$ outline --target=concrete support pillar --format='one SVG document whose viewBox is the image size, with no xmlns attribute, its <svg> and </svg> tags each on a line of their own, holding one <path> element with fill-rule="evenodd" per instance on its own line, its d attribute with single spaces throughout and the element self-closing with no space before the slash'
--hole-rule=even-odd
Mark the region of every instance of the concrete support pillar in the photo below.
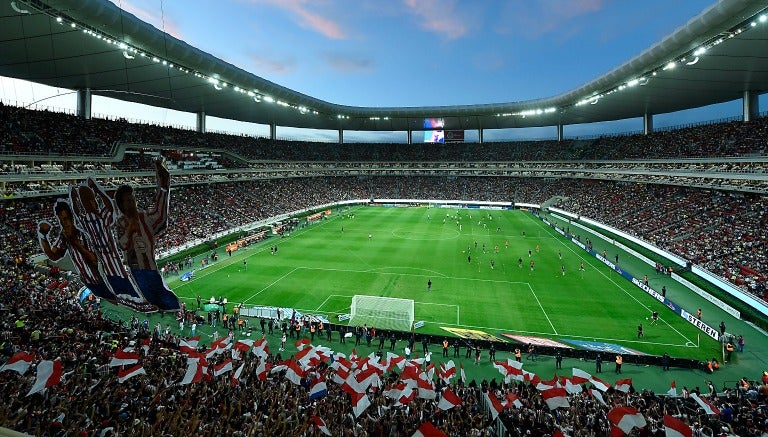
<svg viewBox="0 0 768 437">
<path fill-rule="evenodd" d="M 269 125 L 270 139 L 275 140 L 276 138 L 276 124 L 273 123 Z"/>
<path fill-rule="evenodd" d="M 558 142 L 562 142 L 564 138 L 563 135 L 564 128 L 562 123 L 558 123 L 557 128 L 557 136 Z"/>
<path fill-rule="evenodd" d="M 483 130 L 484 129 L 480 128 L 478 130 L 478 143 L 482 144 L 483 142 Z"/>
<path fill-rule="evenodd" d="M 343 129 L 339 129 L 338 132 L 338 142 L 339 144 L 343 144 L 344 142 L 344 133 Z"/>
<path fill-rule="evenodd" d="M 411 130 L 407 130 L 407 144 L 412 144 L 412 132 Z"/>
<path fill-rule="evenodd" d="M 652 133 L 653 133 L 653 115 L 651 114 L 646 113 L 643 117 L 643 129 L 644 135 L 648 135 Z"/>
<path fill-rule="evenodd" d="M 206 131 L 206 115 L 204 111 L 200 111 L 196 113 L 196 132 L 203 133 L 207 132 Z"/>
<path fill-rule="evenodd" d="M 743 100 L 743 121 L 746 123 L 754 120 L 758 117 L 759 113 L 759 96 L 757 92 L 751 91 L 744 91 Z"/>
<path fill-rule="evenodd" d="M 92 111 L 92 98 L 91 91 L 88 87 L 84 89 L 77 89 L 77 116 L 84 119 L 89 120 L 91 119 Z"/>
</svg>

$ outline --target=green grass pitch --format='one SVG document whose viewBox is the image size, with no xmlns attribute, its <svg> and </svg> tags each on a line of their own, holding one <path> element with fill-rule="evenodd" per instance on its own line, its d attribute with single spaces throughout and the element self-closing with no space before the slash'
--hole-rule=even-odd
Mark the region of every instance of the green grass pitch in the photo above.
<svg viewBox="0 0 768 437">
<path fill-rule="evenodd" d="M 419 332 L 451 336 L 444 328 L 459 328 L 483 331 L 492 335 L 511 334 L 615 343 L 646 353 L 659 355 L 665 352 L 677 357 L 701 357 L 701 348 L 716 349 L 717 343 L 699 335 L 697 330 L 677 315 L 559 235 L 531 214 L 524 211 L 495 211 L 472 209 L 357 207 L 334 212 L 329 218 L 296 230 L 286 238 L 271 237 L 262 243 L 235 252 L 231 258 L 220 248 L 218 262 L 196 272 L 193 281 L 180 282 L 174 278 L 167 282 L 182 299 L 190 303 L 199 295 L 205 300 L 213 296 L 226 296 L 231 303 L 291 307 L 307 313 L 322 314 L 335 321 L 337 315 L 348 313 L 353 295 L 360 294 L 410 299 L 415 301 L 415 320 L 426 322 Z M 651 326 L 649 318 L 653 309 L 660 313 L 659 325 Z M 645 339 L 637 339 L 637 326 L 641 322 L 645 328 Z M 271 255 L 270 246 L 278 245 L 278 255 Z M 432 280 L 431 291 L 427 292 L 427 283 Z"/>
</svg>

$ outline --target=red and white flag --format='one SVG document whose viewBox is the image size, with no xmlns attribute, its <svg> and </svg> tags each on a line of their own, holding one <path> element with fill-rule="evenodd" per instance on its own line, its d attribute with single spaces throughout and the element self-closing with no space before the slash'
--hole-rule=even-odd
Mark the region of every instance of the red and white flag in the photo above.
<svg viewBox="0 0 768 437">
<path fill-rule="evenodd" d="M 24 375 L 30 366 L 33 360 L 33 355 L 29 353 L 25 352 L 17 352 L 2 366 L 0 367 L 0 371 L 10 370 L 18 372 L 20 375 Z"/>
<path fill-rule="evenodd" d="M 351 399 L 352 397 L 353 412 L 355 415 L 355 417 L 359 417 L 365 410 L 370 405 L 370 401 L 366 393 L 358 393 L 350 393 Z"/>
<path fill-rule="evenodd" d="M 603 392 L 607 391 L 611 386 L 610 384 L 597 378 L 593 376 L 590 380 L 590 382 L 593 386 L 594 387 Z"/>
<path fill-rule="evenodd" d="M 310 339 L 308 338 L 303 338 L 294 343 L 294 346 L 300 351 L 306 347 L 310 345 Z"/>
<path fill-rule="evenodd" d="M 311 416 L 310 421 L 311 421 L 313 426 L 326 435 L 332 435 L 330 431 L 327 427 L 325 421 L 318 416 L 315 415 Z"/>
<path fill-rule="evenodd" d="M 252 353 L 257 356 L 264 360 L 268 359 L 269 350 L 268 343 L 265 337 L 254 342 L 251 349 Z"/>
<path fill-rule="evenodd" d="M 604 406 L 608 406 L 607 405 L 603 397 L 601 392 L 593 389 L 589 389 L 589 394 L 590 394 Z"/>
<path fill-rule="evenodd" d="M 672 381 L 670 387 L 669 391 L 668 389 L 667 395 L 671 397 L 675 397 L 677 396 L 676 383 L 675 381 Z"/>
<path fill-rule="evenodd" d="M 704 411 L 706 415 L 707 414 L 719 415 L 720 413 L 719 409 L 712 404 L 711 402 L 706 399 L 701 397 L 695 393 L 690 393 L 690 397 L 695 400 Z"/>
<path fill-rule="evenodd" d="M 179 344 L 179 348 L 182 353 L 188 353 L 186 354 L 197 352 L 197 349 L 200 338 L 200 336 L 194 336 L 196 337 L 189 338 L 185 340 L 181 340 Z"/>
<path fill-rule="evenodd" d="M 63 363 L 59 360 L 52 361 L 46 360 L 39 363 L 38 362 L 36 379 L 27 396 L 43 391 L 49 387 L 58 385 L 60 382 L 63 370 Z"/>
<path fill-rule="evenodd" d="M 449 385 L 451 379 L 456 376 L 456 369 L 453 360 L 451 360 L 444 364 L 441 364 L 438 374 L 439 378 Z"/>
<path fill-rule="evenodd" d="M 572 383 L 577 384 L 582 384 L 588 382 L 592 379 L 592 375 L 582 370 L 577 368 L 572 368 L 572 375 L 573 375 L 571 379 Z"/>
<path fill-rule="evenodd" d="M 666 437 L 692 437 L 693 433 L 691 427 L 682 421 L 670 415 L 664 414 L 664 422 Z"/>
<path fill-rule="evenodd" d="M 483 394 L 487 403 L 493 420 L 497 418 L 499 413 L 504 410 L 504 407 L 496 396 L 497 395 L 487 392 Z"/>
<path fill-rule="evenodd" d="M 631 377 L 626 379 L 622 379 L 615 382 L 614 388 L 618 391 L 620 391 L 624 393 L 628 393 L 632 385 L 632 381 Z"/>
<path fill-rule="evenodd" d="M 285 377 L 295 385 L 300 385 L 302 378 L 306 377 L 306 372 L 302 369 L 298 362 L 290 359 L 282 363 L 286 365 L 286 369 Z"/>
<path fill-rule="evenodd" d="M 135 364 L 137 363 L 139 358 L 138 354 L 118 349 L 113 356 L 109 364 L 109 367 L 123 366 Z"/>
<path fill-rule="evenodd" d="M 567 393 L 565 389 L 560 387 L 555 387 L 541 391 L 541 395 L 545 402 L 552 411 L 560 407 L 570 407 L 567 397 Z"/>
<path fill-rule="evenodd" d="M 242 363 L 234 373 L 231 379 L 231 385 L 232 387 L 236 387 L 239 383 L 241 375 L 245 365 L 245 363 Z"/>
<path fill-rule="evenodd" d="M 424 422 L 411 437 L 447 437 L 447 434 L 437 428 L 429 422 Z"/>
<path fill-rule="evenodd" d="M 127 369 L 122 369 L 118 370 L 118 382 L 121 383 L 135 376 L 142 375 L 142 374 L 146 375 L 146 371 L 144 369 L 141 365 L 136 365 L 132 367 Z"/>
<path fill-rule="evenodd" d="M 507 396 L 505 407 L 505 409 L 508 409 L 514 407 L 518 408 L 522 408 L 523 404 L 522 403 L 518 398 L 517 394 L 513 393 L 508 393 Z"/>
<path fill-rule="evenodd" d="M 178 384 L 183 385 L 200 382 L 203 378 L 207 371 L 207 363 L 204 357 L 197 358 L 187 358 L 187 364 L 188 366 L 182 381 Z"/>
<path fill-rule="evenodd" d="M 643 415 L 635 408 L 622 406 L 613 408 L 608 414 L 608 418 L 611 423 L 623 431 L 624 433 L 629 434 L 634 427 L 641 428 L 646 426 L 646 421 Z"/>
<path fill-rule="evenodd" d="M 213 375 L 216 377 L 233 370 L 232 359 L 228 359 L 223 362 L 219 364 L 214 366 L 213 371 Z"/>
<path fill-rule="evenodd" d="M 266 360 L 262 359 L 257 367 L 255 371 L 257 378 L 258 379 L 262 381 L 266 381 L 267 377 L 268 374 L 271 368 L 271 364 L 267 364 Z"/>
<path fill-rule="evenodd" d="M 456 406 L 461 405 L 462 401 L 459 397 L 450 390 L 450 388 L 445 388 L 437 405 L 438 410 L 446 411 Z"/>
</svg>

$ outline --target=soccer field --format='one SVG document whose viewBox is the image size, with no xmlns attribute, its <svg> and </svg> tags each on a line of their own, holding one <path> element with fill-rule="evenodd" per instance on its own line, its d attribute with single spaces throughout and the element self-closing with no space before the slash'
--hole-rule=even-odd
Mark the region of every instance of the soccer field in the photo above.
<svg viewBox="0 0 768 437">
<path fill-rule="evenodd" d="M 191 302 L 199 295 L 205 300 L 223 295 L 232 303 L 243 303 L 247 306 L 276 306 L 294 308 L 301 312 L 324 315 L 336 323 L 337 315 L 349 313 L 353 295 L 370 295 L 414 300 L 415 320 L 425 322 L 418 332 L 454 337 L 450 329 L 476 330 L 503 340 L 504 334 L 545 338 L 558 341 L 571 340 L 617 344 L 643 353 L 692 358 L 710 355 L 719 345 L 705 336 L 699 339 L 698 330 L 667 308 L 545 225 L 529 212 L 413 207 L 357 207 L 336 212 L 329 218 L 298 229 L 286 238 L 271 237 L 262 243 L 235 252 L 231 258 L 220 248 L 219 261 L 195 273 L 195 279 L 184 283 L 172 278 L 168 283 L 182 299 Z M 655 309 L 660 315 L 657 326 L 647 319 Z M 637 324 L 644 324 L 646 338 L 637 338 Z M 277 244 L 279 252 L 274 256 L 269 248 Z"/>
</svg>

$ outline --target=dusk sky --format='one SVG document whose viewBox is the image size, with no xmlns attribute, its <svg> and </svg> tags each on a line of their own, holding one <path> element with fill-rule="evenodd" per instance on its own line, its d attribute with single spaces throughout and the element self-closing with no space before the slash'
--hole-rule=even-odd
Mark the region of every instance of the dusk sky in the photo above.
<svg viewBox="0 0 768 437">
<path fill-rule="evenodd" d="M 118 6 L 171 35 L 254 74 L 284 86 L 333 103 L 357 106 L 416 106 L 453 105 L 521 101 L 559 95 L 592 80 L 626 62 L 665 37 L 713 4 L 713 0 L 442 0 L 400 0 L 378 1 L 344 0 L 229 0 L 207 1 L 113 0 Z M 194 115 L 94 98 L 93 112 L 175 125 L 194 126 Z M 740 100 L 715 107 L 654 117 L 656 128 L 741 115 Z M 3 78 L 0 99 L 27 104 L 67 90 L 49 89 Z M 600 125 L 566 127 L 566 136 L 642 130 L 641 120 L 628 120 Z M 501 137 L 555 137 L 555 127 L 514 132 L 485 132 L 486 141 Z M 208 130 L 244 131 L 264 136 L 268 130 L 265 126 L 247 127 L 232 122 L 220 122 L 208 117 Z M 335 138 L 336 132 L 302 131 L 278 127 L 278 137 Z M 74 94 L 46 100 L 40 104 L 60 108 L 75 108 Z M 760 108 L 766 110 L 766 97 L 761 95 Z M 357 134 L 345 132 L 345 139 L 357 139 Z M 467 141 L 477 138 L 468 132 Z"/>
</svg>

